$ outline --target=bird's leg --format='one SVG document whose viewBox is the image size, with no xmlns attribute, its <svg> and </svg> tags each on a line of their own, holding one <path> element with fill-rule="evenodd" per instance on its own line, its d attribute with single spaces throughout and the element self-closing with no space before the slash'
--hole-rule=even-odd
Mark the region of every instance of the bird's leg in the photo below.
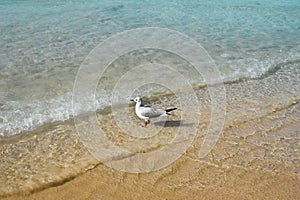
<svg viewBox="0 0 300 200">
<path fill-rule="evenodd" d="M 145 120 L 145 126 L 146 128 L 147 124 L 150 124 L 150 119 L 146 119 L 148 120 Z"/>
</svg>

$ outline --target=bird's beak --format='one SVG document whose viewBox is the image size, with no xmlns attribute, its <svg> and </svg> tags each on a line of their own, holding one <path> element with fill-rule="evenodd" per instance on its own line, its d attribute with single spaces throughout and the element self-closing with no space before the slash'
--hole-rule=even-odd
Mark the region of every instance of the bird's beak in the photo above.
<svg viewBox="0 0 300 200">
<path fill-rule="evenodd" d="M 134 99 L 130 99 L 130 101 L 134 101 Z"/>
</svg>

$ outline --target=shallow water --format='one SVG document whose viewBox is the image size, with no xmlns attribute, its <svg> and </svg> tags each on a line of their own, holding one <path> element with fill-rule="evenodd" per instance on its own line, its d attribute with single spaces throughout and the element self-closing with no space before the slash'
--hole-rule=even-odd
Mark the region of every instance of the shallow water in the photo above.
<svg viewBox="0 0 300 200">
<path fill-rule="evenodd" d="M 92 188 L 104 195 L 112 192 L 117 197 L 145 194 L 145 188 L 154 188 L 158 198 L 169 194 L 184 198 L 188 196 L 195 198 L 199 193 L 203 194 L 218 195 L 213 188 L 223 188 L 239 192 L 244 191 L 247 199 L 267 188 L 279 198 L 288 198 L 291 189 L 296 197 L 299 190 L 299 149 L 300 51 L 299 30 L 300 8 L 297 0 L 281 1 L 168 1 L 128 1 L 124 2 L 114 1 L 29 1 L 0 1 L 0 172 L 0 197 L 19 198 L 13 194 L 21 195 L 20 199 L 29 199 L 42 194 L 41 199 L 46 199 L 43 192 L 26 197 L 22 196 L 42 190 L 51 192 L 48 197 L 60 199 L 60 194 L 70 190 L 59 189 L 68 186 L 67 182 L 73 180 L 84 190 L 77 198 L 88 193 L 87 198 L 94 195 L 95 200 L 99 198 Z M 169 28 L 183 33 L 202 45 L 215 62 L 225 82 L 226 100 L 219 103 L 226 105 L 225 125 L 222 133 L 216 145 L 206 157 L 200 159 L 199 154 L 211 120 L 211 109 L 212 99 L 210 92 L 206 86 L 204 77 L 199 76 L 191 64 L 179 56 L 163 50 L 145 49 L 133 51 L 119 57 L 111 63 L 99 81 L 95 93 L 95 102 L 83 106 L 82 113 L 72 113 L 72 93 L 76 75 L 82 62 L 95 47 L 109 37 L 126 30 L 150 26 Z M 112 91 L 120 79 L 126 77 L 126 73 L 140 64 L 163 64 L 175 69 L 192 85 L 198 100 L 200 112 L 192 117 L 199 118 L 199 124 L 183 119 L 181 108 L 165 122 L 161 119 L 153 120 L 145 132 L 142 121 L 136 118 L 133 112 L 133 106 L 126 101 L 118 102 L 121 93 L 112 97 Z M 116 162 L 121 162 L 138 154 L 152 152 L 164 147 L 175 137 L 179 128 L 195 126 L 197 131 L 196 136 L 184 154 L 169 166 L 153 173 L 137 174 L 124 173 L 104 166 Z M 132 153 L 120 154 L 116 151 L 112 151 L 113 155 L 106 160 L 97 160 L 94 154 L 83 145 L 85 138 L 80 138 L 74 122 L 74 117 L 85 116 L 87 111 L 97 110 L 97 123 L 102 126 L 105 137 L 114 145 Z M 175 106 L 182 107 L 177 94 L 187 92 L 187 88 L 181 88 L 177 91 L 168 90 L 154 79 L 152 84 L 144 85 L 131 91 L 132 96 L 144 96 L 146 104 L 166 108 Z M 134 125 L 124 123 L 130 131 L 120 128 L 111 114 L 110 102 L 117 102 L 114 112 L 120 114 L 121 121 L 128 119 L 127 110 Z M 145 70 L 150 78 L 158 74 L 162 77 L 168 76 L 173 86 L 178 86 L 174 74 L 169 75 L 166 69 L 156 71 L 151 68 Z M 122 85 L 124 94 L 137 79 L 129 76 L 127 85 Z M 223 110 L 216 106 L 215 114 L 224 115 Z M 116 179 L 119 186 L 109 188 L 108 184 L 115 185 Z M 64 195 L 65 200 L 75 196 Z M 129 190 L 118 193 L 123 187 Z M 96 134 L 89 137 L 100 137 Z M 104 188 L 109 192 L 100 191 Z"/>
<path fill-rule="evenodd" d="M 214 1 L 149 1 L 143 2 L 134 0 L 125 2 L 113 1 L 58 1 L 54 2 L 43 0 L 38 1 L 0 1 L 0 8 L 0 111 L 0 135 L 13 135 L 25 130 L 31 130 L 44 123 L 67 119 L 72 115 L 72 91 L 75 77 L 81 63 L 91 50 L 105 39 L 122 31 L 144 27 L 163 27 L 179 31 L 183 33 L 200 43 L 208 52 L 216 63 L 225 80 L 237 80 L 241 78 L 250 78 L 259 77 L 269 70 L 275 68 L 280 64 L 299 60 L 299 48 L 300 8 L 297 0 L 281 1 Z M 98 109 L 109 104 L 110 99 L 104 97 L 111 91 L 98 90 L 98 96 L 102 97 L 95 102 Z M 177 66 L 182 66 L 183 72 L 190 75 L 188 81 L 195 82 L 191 67 L 179 62 Z M 114 65 L 118 68 L 106 78 L 120 77 L 124 71 L 119 65 Z M 163 54 L 155 57 L 161 61 L 170 59 Z M 152 93 L 154 89 L 150 87 L 143 95 L 147 96 Z M 129 60 L 121 59 L 120 63 L 134 64 Z M 147 53 L 146 59 L 151 60 L 151 54 Z"/>
<path fill-rule="evenodd" d="M 209 193 L 211 188 L 219 187 L 232 188 L 249 192 L 254 184 L 259 189 L 266 187 L 271 190 L 270 181 L 274 184 L 282 184 L 281 180 L 288 181 L 290 188 L 299 185 L 300 156 L 299 145 L 300 82 L 299 78 L 300 70 L 299 63 L 291 63 L 283 66 L 271 75 L 259 80 L 248 80 L 225 85 L 227 93 L 227 111 L 224 129 L 216 145 L 205 158 L 199 159 L 199 153 L 210 122 L 210 102 L 209 93 L 206 87 L 197 89 L 197 95 L 200 101 L 201 109 L 200 122 L 197 126 L 198 133 L 186 153 L 169 166 L 155 172 L 140 174 L 136 176 L 145 176 L 145 179 L 134 180 L 125 178 L 122 183 L 133 188 L 141 189 L 139 185 L 143 185 L 146 179 L 153 181 L 147 182 L 150 187 L 154 187 L 158 195 L 164 195 L 160 188 L 171 193 L 178 189 L 182 190 L 182 195 L 187 195 L 190 187 L 194 188 L 192 195 Z M 79 174 L 98 166 L 95 170 L 87 174 L 99 172 L 96 179 L 111 182 L 118 174 L 123 173 L 122 177 L 135 177 L 133 174 L 112 169 L 104 166 L 110 164 L 105 160 L 97 160 L 91 152 L 82 143 L 85 139 L 79 137 L 76 131 L 73 120 L 46 124 L 33 131 L 6 138 L 1 138 L 0 144 L 1 174 L 0 178 L 1 188 L 0 196 L 9 196 L 13 194 L 27 194 L 65 183 L 73 179 L 81 181 Z M 158 150 L 169 144 L 180 126 L 191 126 L 190 121 L 177 122 L 181 120 L 181 111 L 177 111 L 174 116 L 170 116 L 166 125 L 161 120 L 153 121 L 144 132 L 143 122 L 135 118 L 133 111 L 133 106 L 129 106 L 130 116 L 135 124 L 140 127 L 140 133 L 144 135 L 146 131 L 152 132 L 161 129 L 158 133 L 150 137 L 142 138 L 125 133 L 114 121 L 109 107 L 103 110 L 98 110 L 97 118 L 108 139 L 115 145 L 131 151 L 131 154 L 118 154 L 118 152 L 111 152 L 110 161 L 121 161 L 140 153 L 146 153 Z M 158 95 L 144 101 L 153 105 L 162 105 L 166 107 L 178 104 L 177 96 L 170 95 Z M 116 112 L 120 113 L 129 108 L 127 104 L 120 107 Z M 281 186 L 279 190 L 287 199 L 287 189 Z M 103 188 L 109 190 L 114 189 L 107 185 Z M 116 191 L 113 195 L 121 195 Z M 86 137 L 95 137 L 90 134 Z M 54 194 L 50 191 L 50 196 Z M 92 182 L 95 180 L 87 179 Z"/>
</svg>

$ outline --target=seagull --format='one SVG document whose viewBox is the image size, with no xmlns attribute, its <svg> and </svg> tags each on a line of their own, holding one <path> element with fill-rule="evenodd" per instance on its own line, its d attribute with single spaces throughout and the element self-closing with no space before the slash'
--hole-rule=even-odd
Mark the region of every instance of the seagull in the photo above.
<svg viewBox="0 0 300 200">
<path fill-rule="evenodd" d="M 178 108 L 174 108 L 166 109 L 167 110 L 152 108 L 148 106 L 144 106 L 142 103 L 142 98 L 138 97 L 135 98 L 130 100 L 133 101 L 136 103 L 135 108 L 135 112 L 137 116 L 141 119 L 145 120 L 145 128 L 150 122 L 150 118 L 154 118 L 164 116 L 170 115 L 169 111 L 170 112 L 177 109 Z"/>
</svg>

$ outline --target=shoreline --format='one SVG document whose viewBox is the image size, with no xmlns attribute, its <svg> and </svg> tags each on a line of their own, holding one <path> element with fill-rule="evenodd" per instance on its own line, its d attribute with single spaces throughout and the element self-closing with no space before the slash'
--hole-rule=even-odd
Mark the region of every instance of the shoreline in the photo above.
<svg viewBox="0 0 300 200">
<path fill-rule="evenodd" d="M 280 63 L 266 71 L 258 77 L 250 78 L 252 77 L 240 77 L 239 79 L 229 80 L 225 80 L 223 84 L 225 85 L 238 84 L 249 81 L 258 81 L 266 78 L 275 74 L 276 72 L 281 70 L 282 66 L 293 64 L 299 64 L 300 60 L 296 58 L 296 60 Z M 57 120 L 49 122 L 49 121 L 44 122 L 44 124 L 40 125 L 33 125 L 33 127 L 23 130 L 17 131 L 16 133 L 12 134 L 8 131 L 7 130 L 1 133 L 0 136 L 0 144 L 4 141 L 9 141 L 19 137 L 18 135 L 25 135 L 33 133 L 31 132 L 36 132 L 37 129 L 41 129 L 41 127 L 45 127 L 45 125 L 52 124 L 61 123 L 59 122 L 71 120 L 73 119 L 72 113 L 69 117 L 62 120 Z M 152 102 L 153 101 L 159 101 L 159 98 L 167 97 L 168 96 L 172 96 L 173 93 L 169 91 L 164 91 L 166 92 L 162 92 L 152 93 L 150 97 L 148 96 L 143 98 L 145 99 Z M 201 90 L 207 88 L 207 85 L 201 82 L 202 83 L 196 83 L 192 84 L 193 91 L 194 90 Z M 96 112 L 102 112 L 108 109 L 110 109 L 110 106 L 106 106 L 104 107 L 98 108 Z M 180 88 L 180 90 L 184 90 L 184 88 Z M 216 83 L 217 86 L 220 83 Z M 19 136 L 22 138 L 25 136 Z M 124 103 L 123 101 L 122 104 Z"/>
<path fill-rule="evenodd" d="M 133 174 L 116 171 L 105 166 L 95 159 L 81 143 L 72 119 L 53 123 L 46 124 L 26 134 L 13 136 L 9 138 L 0 138 L 1 165 L 0 188 L 0 199 L 28 199 L 32 198 L 41 199 L 45 198 L 54 199 L 68 199 L 109 198 L 112 193 L 116 197 L 136 198 L 143 193 L 147 197 L 157 198 L 168 197 L 187 197 L 185 195 L 195 199 L 197 194 L 203 195 L 203 198 L 214 198 L 223 195 L 225 199 L 235 197 L 248 198 L 255 197 L 266 198 L 267 194 L 277 198 L 295 199 L 300 196 L 299 155 L 299 121 L 300 116 L 299 63 L 291 63 L 277 70 L 273 73 L 261 79 L 240 81 L 235 83 L 225 84 L 227 95 L 227 116 L 223 134 L 210 154 L 203 159 L 199 160 L 198 155 L 209 120 L 209 94 L 205 88 L 197 89 L 197 95 L 201 103 L 201 116 L 203 120 L 198 128 L 200 133 L 196 138 L 185 154 L 169 166 L 159 171 L 143 174 Z M 100 119 L 109 124 L 107 130 L 113 133 L 117 132 L 107 119 L 110 113 L 105 110 L 97 114 Z M 166 105 L 166 98 L 158 99 L 160 104 Z M 176 102 L 175 96 L 168 96 L 168 100 Z M 147 191 L 147 188 L 154 188 L 154 192 Z M 167 131 L 175 127 L 168 127 Z M 116 183 L 120 186 L 112 186 Z M 137 195 L 133 191 L 138 191 Z"/>
</svg>

